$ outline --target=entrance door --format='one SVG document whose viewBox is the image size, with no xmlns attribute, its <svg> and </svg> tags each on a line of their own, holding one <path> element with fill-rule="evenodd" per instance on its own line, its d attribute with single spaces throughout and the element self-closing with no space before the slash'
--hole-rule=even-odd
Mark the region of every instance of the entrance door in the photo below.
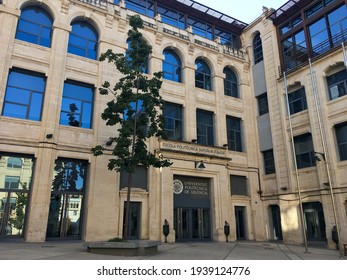
<svg viewBox="0 0 347 280">
<path fill-rule="evenodd" d="M 176 240 L 180 241 L 189 240 L 207 240 L 211 239 L 210 226 L 210 218 L 209 209 L 201 208 L 176 208 L 174 211 L 174 224 L 176 235 Z"/>
<path fill-rule="evenodd" d="M 326 227 L 325 225 L 323 209 L 321 203 L 317 202 L 314 202 L 310 203 L 303 203 L 305 222 L 306 223 L 307 239 L 309 241 L 313 241 L 326 242 Z"/>
<path fill-rule="evenodd" d="M 271 215 L 271 219 L 272 223 L 271 228 L 271 236 L 272 240 L 283 240 L 282 234 L 281 223 L 280 209 L 278 205 L 271 205 L 270 207 Z"/>
<path fill-rule="evenodd" d="M 9 191 L 5 192 L 0 192 L 0 238 L 11 236 L 22 236 L 24 226 L 26 209 L 28 193 L 26 192 L 14 192 Z"/>
<path fill-rule="evenodd" d="M 140 222 L 141 206 L 141 202 L 130 202 L 130 210 L 129 214 L 130 218 L 128 226 L 128 239 L 140 239 Z M 124 231 L 125 221 L 126 205 L 126 201 L 124 204 L 123 227 L 123 233 Z"/>
<path fill-rule="evenodd" d="M 246 239 L 246 235 L 245 216 L 245 207 L 241 206 L 235 206 L 235 212 L 236 230 L 236 234 L 237 240 L 244 240 Z"/>
<path fill-rule="evenodd" d="M 81 212 L 83 201 L 83 196 L 81 195 L 66 194 L 62 193 L 58 194 L 53 194 L 52 192 L 51 197 L 47 229 L 46 237 L 51 238 L 49 237 L 65 238 L 80 238 Z"/>
</svg>

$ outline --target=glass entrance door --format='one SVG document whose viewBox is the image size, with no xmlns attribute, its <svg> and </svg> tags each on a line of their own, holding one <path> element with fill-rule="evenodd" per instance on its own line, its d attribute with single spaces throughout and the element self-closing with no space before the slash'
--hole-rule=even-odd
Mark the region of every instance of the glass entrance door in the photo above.
<svg viewBox="0 0 347 280">
<path fill-rule="evenodd" d="M 319 242 L 326 242 L 326 229 L 323 210 L 321 203 L 317 202 L 312 202 L 310 203 L 305 203 L 303 204 L 305 221 L 307 234 L 307 239 L 308 241 Z"/>
<path fill-rule="evenodd" d="M 176 240 L 180 241 L 189 240 L 205 240 L 211 238 L 210 229 L 210 224 L 209 209 L 201 208 L 175 208 L 174 213 L 174 224 L 176 235 Z"/>
<path fill-rule="evenodd" d="M 28 194 L 25 192 L 0 192 L 0 237 L 13 236 L 22 236 L 24 226 L 26 209 L 27 202 L 27 198 Z"/>
<path fill-rule="evenodd" d="M 130 209 L 129 213 L 130 217 L 129 216 L 128 233 L 128 239 L 139 239 L 140 237 L 140 216 L 141 206 L 141 202 L 130 202 Z M 125 201 L 124 206 L 123 225 L 123 233 L 124 231 L 125 223 L 126 203 Z"/>
<path fill-rule="evenodd" d="M 83 195 L 61 194 L 51 194 L 51 198 L 49 214 L 47 229 L 47 237 L 57 237 L 61 238 L 72 237 L 78 238 L 80 235 L 80 226 L 81 210 Z"/>
</svg>

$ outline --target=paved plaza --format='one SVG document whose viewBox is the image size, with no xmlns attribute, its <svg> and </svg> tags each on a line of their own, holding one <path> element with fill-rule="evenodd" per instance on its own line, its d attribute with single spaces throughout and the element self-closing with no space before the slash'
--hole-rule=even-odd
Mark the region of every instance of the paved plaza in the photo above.
<svg viewBox="0 0 347 280">
<path fill-rule="evenodd" d="M 304 246 L 265 242 L 240 241 L 234 242 L 196 242 L 174 243 L 164 243 L 159 246 L 158 253 L 153 255 L 132 257 L 118 256 L 95 254 L 87 252 L 87 245 L 81 241 L 33 243 L 27 243 L 23 241 L 9 241 L 0 242 L 0 260 L 141 260 L 139 259 L 148 260 L 346 260 L 347 257 L 340 258 L 339 250 L 332 250 L 319 247 L 308 247 L 308 253 L 305 252 Z"/>
</svg>

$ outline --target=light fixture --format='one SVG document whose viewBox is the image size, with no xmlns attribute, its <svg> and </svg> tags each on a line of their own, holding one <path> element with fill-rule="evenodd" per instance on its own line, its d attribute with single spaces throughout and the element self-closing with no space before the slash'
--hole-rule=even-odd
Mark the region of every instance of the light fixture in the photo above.
<svg viewBox="0 0 347 280">
<path fill-rule="evenodd" d="M 223 144 L 223 148 L 228 148 L 228 144 Z"/>
<path fill-rule="evenodd" d="M 205 169 L 206 167 L 203 161 L 198 161 L 200 162 L 195 162 L 195 168 L 201 170 L 201 169 Z"/>
<path fill-rule="evenodd" d="M 113 142 L 110 138 L 106 143 L 106 146 L 111 146 Z"/>
<path fill-rule="evenodd" d="M 53 134 L 46 134 L 46 139 L 52 139 L 53 138 Z"/>
<path fill-rule="evenodd" d="M 326 158 L 325 160 L 325 154 L 323 153 L 318 152 L 314 152 L 315 157 L 316 161 L 321 161 L 323 159 L 325 162 Z"/>
<path fill-rule="evenodd" d="M 197 143 L 197 139 L 192 139 L 191 142 L 193 143 Z"/>
<path fill-rule="evenodd" d="M 287 191 L 288 188 L 285 186 L 280 188 L 282 191 Z"/>
</svg>

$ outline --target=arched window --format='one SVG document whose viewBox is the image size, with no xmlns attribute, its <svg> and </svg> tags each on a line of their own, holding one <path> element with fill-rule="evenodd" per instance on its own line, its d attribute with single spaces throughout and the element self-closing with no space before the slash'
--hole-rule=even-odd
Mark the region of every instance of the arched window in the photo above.
<svg viewBox="0 0 347 280">
<path fill-rule="evenodd" d="M 95 29 L 88 23 L 84 21 L 76 21 L 72 23 L 72 30 L 69 37 L 68 49 L 68 53 L 69 53 L 92 59 L 97 59 L 97 51 L 98 35 Z"/>
<path fill-rule="evenodd" d="M 254 60 L 254 64 L 256 64 L 261 61 L 263 60 L 263 56 L 262 43 L 260 36 L 260 33 L 257 33 L 253 39 L 253 46 Z"/>
<path fill-rule="evenodd" d="M 21 11 L 21 15 L 19 19 L 15 38 L 21 40 L 32 43 L 40 45 L 46 47 L 51 47 L 52 28 L 53 20 L 51 16 L 43 9 L 39 7 L 35 6 L 25 8 Z"/>
<path fill-rule="evenodd" d="M 195 63 L 196 67 L 195 76 L 195 86 L 206 90 L 212 90 L 211 79 L 211 71 L 209 67 L 206 62 L 202 59 L 196 59 Z"/>
<path fill-rule="evenodd" d="M 163 53 L 165 55 L 162 67 L 163 68 L 164 78 L 170 80 L 178 82 L 181 82 L 181 67 L 182 67 L 180 58 L 178 56 L 174 51 L 166 49 Z"/>
<path fill-rule="evenodd" d="M 239 98 L 238 86 L 238 82 L 237 77 L 234 72 L 233 70 L 228 67 L 225 67 L 223 73 L 225 74 L 224 83 L 224 94 L 228 96 L 233 96 L 231 97 Z"/>
<path fill-rule="evenodd" d="M 147 57 L 144 62 L 141 58 L 140 56 L 138 62 L 138 63 L 143 65 L 141 67 L 142 73 L 148 74 L 148 70 L 149 58 Z M 129 38 L 127 41 L 128 48 L 126 52 L 126 56 L 129 63 L 131 60 L 129 56 L 129 51 L 130 53 L 132 49 L 131 45 L 131 41 Z M 141 46 L 141 42 L 145 40 L 141 39 L 140 39 L 136 42 L 140 45 L 137 46 Z M 138 50 L 141 51 L 141 48 Z M 135 47 L 136 49 L 136 46 Z"/>
</svg>

